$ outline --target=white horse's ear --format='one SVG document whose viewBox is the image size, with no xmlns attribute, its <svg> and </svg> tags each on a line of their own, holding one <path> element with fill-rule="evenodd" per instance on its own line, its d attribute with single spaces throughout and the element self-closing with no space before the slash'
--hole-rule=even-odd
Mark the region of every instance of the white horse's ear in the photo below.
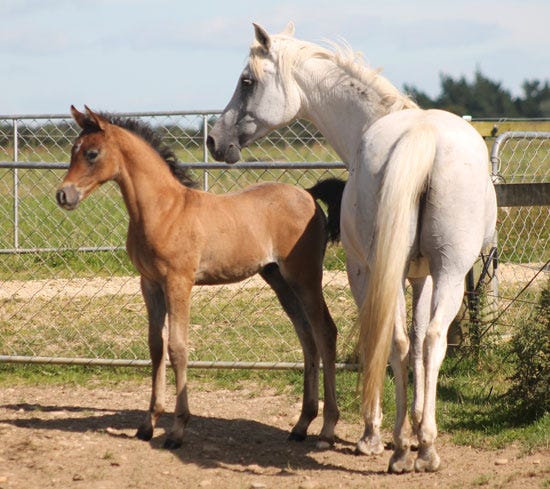
<svg viewBox="0 0 550 489">
<path fill-rule="evenodd" d="M 270 36 L 264 28 L 259 25 L 255 23 L 253 23 L 256 39 L 261 46 L 267 51 L 269 51 L 271 46 L 271 38 Z"/>
<path fill-rule="evenodd" d="M 282 33 L 284 35 L 289 37 L 293 37 L 295 32 L 295 27 L 294 22 L 290 21 L 289 22 L 286 27 Z"/>
</svg>

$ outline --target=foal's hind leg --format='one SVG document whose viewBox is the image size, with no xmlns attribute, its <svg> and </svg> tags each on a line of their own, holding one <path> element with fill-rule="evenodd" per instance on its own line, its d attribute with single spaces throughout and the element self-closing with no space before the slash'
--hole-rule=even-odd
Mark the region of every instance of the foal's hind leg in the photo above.
<svg viewBox="0 0 550 489">
<path fill-rule="evenodd" d="M 145 303 L 148 315 L 149 324 L 148 341 L 152 366 L 152 391 L 149 409 L 143 422 L 138 429 L 136 437 L 142 440 L 148 441 L 152 438 L 154 429 L 160 415 L 164 412 L 165 396 L 166 370 L 165 366 L 166 350 L 166 338 L 164 338 L 164 323 L 166 315 L 166 310 L 164 294 L 159 285 L 148 281 L 142 277 L 141 282 L 142 293 Z"/>
<path fill-rule="evenodd" d="M 323 362 L 324 399 L 323 420 L 323 426 L 320 433 L 318 447 L 322 448 L 334 443 L 334 431 L 339 415 L 336 398 L 336 350 L 337 330 L 324 299 L 322 289 L 322 260 L 310 263 L 309 267 L 302 262 L 296 265 L 289 260 L 282 265 L 281 272 L 297 297 L 307 320 L 309 335 L 313 336 L 314 342 Z"/>
<path fill-rule="evenodd" d="M 283 308 L 289 317 L 295 329 L 302 347 L 304 358 L 304 378 L 303 385 L 304 389 L 301 414 L 299 419 L 289 435 L 289 440 L 296 441 L 301 441 L 305 440 L 310 423 L 318 415 L 319 365 L 319 355 L 308 323 L 298 299 L 281 274 L 277 265 L 272 264 L 263 269 L 260 274 L 275 292 Z"/>
<path fill-rule="evenodd" d="M 318 413 L 319 379 L 319 349 L 323 360 L 325 397 L 324 422 L 320 437 L 323 442 L 332 444 L 334 440 L 334 428 L 338 418 L 335 390 L 335 356 L 336 328 L 323 300 L 319 304 L 319 309 L 322 316 L 321 323 L 327 326 L 324 336 L 320 335 L 317 326 L 313 327 L 299 298 L 283 277 L 277 265 L 270 265 L 261 272 L 262 276 L 276 293 L 283 308 L 293 323 L 302 347 L 304 358 L 304 391 L 301 416 L 289 435 L 290 440 L 301 441 L 305 439 L 309 425 Z"/>
<path fill-rule="evenodd" d="M 309 286 L 296 292 L 300 298 L 312 329 L 314 339 L 322 360 L 324 393 L 323 424 L 319 437 L 318 448 L 325 448 L 329 445 L 334 444 L 335 426 L 339 418 L 339 411 L 337 406 L 336 393 L 336 351 L 337 329 L 330 314 L 323 297 L 321 288 L 317 289 Z"/>
</svg>

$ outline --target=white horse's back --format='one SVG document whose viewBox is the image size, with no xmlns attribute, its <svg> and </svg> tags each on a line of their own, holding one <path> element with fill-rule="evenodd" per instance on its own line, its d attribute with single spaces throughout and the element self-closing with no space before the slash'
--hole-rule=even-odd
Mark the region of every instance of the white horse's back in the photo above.
<svg viewBox="0 0 550 489">
<path fill-rule="evenodd" d="M 367 256 L 372 256 L 379 199 L 378 193 L 386 173 L 386 166 L 398 142 L 408 133 L 420 124 L 431 126 L 435 137 L 436 153 L 425 185 L 421 220 L 416 212 L 410 217 L 409 240 L 412 255 L 428 257 L 433 248 L 451 247 L 454 254 L 463 256 L 465 263 L 474 260 L 482 246 L 487 244 L 493 237 L 496 214 L 496 198 L 488 170 L 488 157 L 485 143 L 479 134 L 470 124 L 459 117 L 446 111 L 412 109 L 392 113 L 376 121 L 364 135 L 361 151 L 356 161 L 350 164 L 351 176 L 346 193 L 347 203 L 343 205 L 343 213 L 347 209 L 353 211 L 353 219 L 363 224 L 350 230 L 360 234 L 354 238 L 368 247 L 361 252 Z M 349 220 L 349 216 L 342 216 L 342 220 Z"/>
</svg>

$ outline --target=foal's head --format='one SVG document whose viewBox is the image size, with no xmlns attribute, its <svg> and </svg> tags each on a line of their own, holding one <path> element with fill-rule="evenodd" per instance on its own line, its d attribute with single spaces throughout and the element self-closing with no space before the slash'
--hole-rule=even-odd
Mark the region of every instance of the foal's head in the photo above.
<svg viewBox="0 0 550 489">
<path fill-rule="evenodd" d="M 303 43 L 294 39 L 294 25 L 290 23 L 283 33 L 271 36 L 259 25 L 254 24 L 256 39 L 250 50 L 250 60 L 241 75 L 231 100 L 210 133 L 207 142 L 209 150 L 216 160 L 235 164 L 240 158 L 240 150 L 272 130 L 288 124 L 297 117 L 301 104 L 300 89 L 292 77 L 292 67 L 297 52 Z"/>
<path fill-rule="evenodd" d="M 71 150 L 71 158 L 69 170 L 56 194 L 56 198 L 59 205 L 68 210 L 72 210 L 96 188 L 107 181 L 115 178 L 119 171 L 121 153 L 113 142 L 114 137 L 111 131 L 109 122 L 102 116 L 93 112 L 86 107 L 86 114 L 79 112 L 75 107 L 71 105 L 71 114 L 82 130 Z"/>
<path fill-rule="evenodd" d="M 94 190 L 104 183 L 110 180 L 115 180 L 120 173 L 124 157 L 122 150 L 124 146 L 124 130 L 129 131 L 143 140 L 155 151 L 169 167 L 173 175 L 183 184 L 190 187 L 196 186 L 185 169 L 178 166 L 177 158 L 174 152 L 162 143 L 161 138 L 149 125 L 135 119 L 118 117 L 106 114 L 99 114 L 92 111 L 86 106 L 86 113 L 81 113 L 71 105 L 71 114 L 82 130 L 73 146 L 71 153 L 71 160 L 69 170 L 56 194 L 56 198 L 59 205 L 68 210 L 72 210 Z"/>
</svg>

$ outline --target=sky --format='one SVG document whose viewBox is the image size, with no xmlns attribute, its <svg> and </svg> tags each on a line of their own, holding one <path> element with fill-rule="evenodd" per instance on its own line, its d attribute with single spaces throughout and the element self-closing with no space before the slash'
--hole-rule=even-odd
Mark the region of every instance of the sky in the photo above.
<svg viewBox="0 0 550 489">
<path fill-rule="evenodd" d="M 220 110 L 227 104 L 246 61 L 253 34 L 252 22 L 257 22 L 272 33 L 280 33 L 291 19 L 295 24 L 298 38 L 325 45 L 327 41 L 345 40 L 374 68 L 382 68 L 384 75 L 400 89 L 406 84 L 435 97 L 440 93 L 440 74 L 472 80 L 477 69 L 515 95 L 522 95 L 521 84 L 526 79 L 550 80 L 550 0 L 378 0 L 279 0 L 275 1 L 247 0 L 0 0 L 0 115 L 67 114 L 71 104 L 116 112 Z"/>
</svg>

